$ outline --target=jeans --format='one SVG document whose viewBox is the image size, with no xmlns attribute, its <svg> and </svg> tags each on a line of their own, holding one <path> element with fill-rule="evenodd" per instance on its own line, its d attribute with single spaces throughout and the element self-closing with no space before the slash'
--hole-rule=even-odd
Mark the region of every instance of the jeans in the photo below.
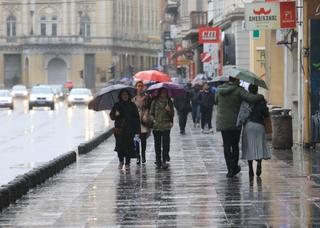
<svg viewBox="0 0 320 228">
<path fill-rule="evenodd" d="M 213 107 L 209 107 L 211 108 L 203 109 L 201 111 L 201 128 L 204 129 L 207 124 L 208 126 L 209 127 L 207 128 L 212 129 L 212 117 Z"/>
<path fill-rule="evenodd" d="M 154 144 L 156 156 L 156 162 L 157 164 L 161 164 L 161 162 L 166 162 L 169 157 L 170 143 L 170 130 L 166 130 L 160 131 L 155 130 L 153 131 L 154 139 Z"/>
<path fill-rule="evenodd" d="M 230 173 L 231 173 L 236 170 L 237 170 L 239 158 L 239 142 L 240 138 L 241 130 L 232 130 L 228 131 L 221 131 L 223 140 L 224 154 L 225 159 L 229 174 Z"/>
<path fill-rule="evenodd" d="M 192 106 L 192 113 L 193 123 L 196 124 L 200 122 L 200 105 L 195 103 L 193 103 Z"/>
</svg>

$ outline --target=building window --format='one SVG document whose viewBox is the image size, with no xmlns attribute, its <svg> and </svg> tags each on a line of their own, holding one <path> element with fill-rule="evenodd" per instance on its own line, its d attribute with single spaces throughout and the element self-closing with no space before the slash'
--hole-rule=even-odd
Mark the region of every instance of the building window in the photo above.
<svg viewBox="0 0 320 228">
<path fill-rule="evenodd" d="M 52 25 L 52 36 L 57 36 L 57 25 L 58 24 L 54 23 Z"/>
<path fill-rule="evenodd" d="M 13 16 L 9 16 L 7 19 L 7 36 L 11 37 L 15 37 L 16 35 L 16 18 Z"/>
<path fill-rule="evenodd" d="M 40 24 L 41 28 L 41 36 L 46 36 L 47 35 L 46 28 L 46 18 L 47 17 L 43 16 L 41 18 L 41 26 Z"/>
<path fill-rule="evenodd" d="M 52 27 L 51 25 L 52 29 L 51 34 L 53 36 L 57 36 L 57 18 L 58 17 L 54 16 L 52 18 Z"/>
<path fill-rule="evenodd" d="M 80 25 L 80 36 L 85 37 L 90 37 L 91 35 L 91 24 L 90 17 L 86 15 L 81 18 Z"/>
</svg>

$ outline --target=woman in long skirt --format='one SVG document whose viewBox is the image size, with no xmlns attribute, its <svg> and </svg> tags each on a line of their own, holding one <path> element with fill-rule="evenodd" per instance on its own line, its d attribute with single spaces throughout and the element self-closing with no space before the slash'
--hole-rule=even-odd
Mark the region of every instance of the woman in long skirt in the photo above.
<svg viewBox="0 0 320 228">
<path fill-rule="evenodd" d="M 249 170 L 249 176 L 252 177 L 254 176 L 253 165 L 253 160 L 257 160 L 256 174 L 259 178 L 262 172 L 261 164 L 263 159 L 271 159 L 270 149 L 268 147 L 266 134 L 264 126 L 264 119 L 268 117 L 269 113 L 267 105 L 265 100 L 262 100 L 254 105 L 251 113 L 247 122 L 244 126 L 242 134 L 242 159 L 248 160 Z M 257 94 L 259 88 L 255 85 L 249 84 L 249 92 L 253 94 Z"/>
</svg>

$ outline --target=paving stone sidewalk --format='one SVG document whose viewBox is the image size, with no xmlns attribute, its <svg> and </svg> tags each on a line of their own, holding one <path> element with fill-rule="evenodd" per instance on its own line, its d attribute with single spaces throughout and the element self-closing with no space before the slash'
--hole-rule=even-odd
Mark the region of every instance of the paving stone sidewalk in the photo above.
<svg viewBox="0 0 320 228">
<path fill-rule="evenodd" d="M 79 158 L 77 163 L 72 165 L 37 188 L 32 190 L 15 204 L 11 206 L 0 214 L 0 227 L 320 227 L 320 185 L 319 177 L 320 169 L 319 156 L 314 152 L 304 151 L 298 148 L 288 151 L 273 151 L 273 156 L 271 160 L 263 162 L 263 172 L 261 178 L 249 179 L 247 166 L 245 162 L 241 162 L 242 170 L 237 177 L 229 179 L 225 177 L 226 171 L 220 134 L 203 134 L 189 122 L 186 131 L 186 135 L 180 136 L 178 127 L 174 126 L 171 135 L 171 158 L 169 170 L 156 170 L 154 163 L 154 153 L 152 136 L 148 139 L 147 161 L 145 165 L 137 166 L 134 159 L 129 170 L 119 170 L 116 154 L 113 150 L 114 146 L 114 137 L 109 139 L 92 152 Z"/>
</svg>

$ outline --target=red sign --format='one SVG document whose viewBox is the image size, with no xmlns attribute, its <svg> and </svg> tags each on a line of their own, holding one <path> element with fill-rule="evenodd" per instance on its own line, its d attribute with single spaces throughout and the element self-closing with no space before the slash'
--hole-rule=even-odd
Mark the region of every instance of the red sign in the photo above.
<svg viewBox="0 0 320 228">
<path fill-rule="evenodd" d="M 295 2 L 280 2 L 280 26 L 282 29 L 295 28 L 296 26 L 296 7 Z"/>
<path fill-rule="evenodd" d="M 200 58 L 202 62 L 210 62 L 212 58 L 210 54 L 211 53 L 203 52 L 205 53 L 201 53 Z"/>
<path fill-rule="evenodd" d="M 203 28 L 199 28 L 199 38 L 198 42 L 201 44 L 206 43 L 219 43 L 221 39 L 221 28 L 219 27 L 201 27 Z"/>
</svg>

